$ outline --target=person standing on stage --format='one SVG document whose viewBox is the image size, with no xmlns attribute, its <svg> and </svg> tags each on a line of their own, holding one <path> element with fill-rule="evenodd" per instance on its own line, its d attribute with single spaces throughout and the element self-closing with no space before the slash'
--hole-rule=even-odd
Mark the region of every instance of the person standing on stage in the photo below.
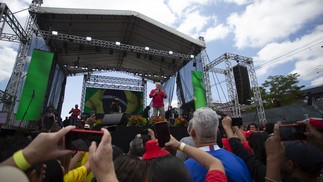
<svg viewBox="0 0 323 182">
<path fill-rule="evenodd" d="M 42 129 L 44 129 L 48 131 L 49 130 L 53 127 L 54 123 L 57 122 L 57 117 L 58 115 L 56 110 L 53 104 L 51 103 L 47 108 L 44 115 L 43 114 L 42 121 Z"/>
<path fill-rule="evenodd" d="M 70 125 L 72 125 L 76 126 L 77 120 L 78 120 L 78 116 L 79 116 L 81 111 L 80 110 L 79 108 L 78 110 L 78 106 L 76 103 L 75 108 L 72 108 L 69 113 L 70 115 L 71 113 L 70 120 Z"/>
<path fill-rule="evenodd" d="M 112 114 L 117 113 L 121 113 L 122 112 L 121 107 L 119 103 L 119 98 L 115 97 L 110 106 L 110 113 Z"/>
<path fill-rule="evenodd" d="M 157 82 L 156 84 L 156 88 L 152 90 L 151 91 L 149 95 L 150 98 L 152 98 L 152 102 L 153 112 L 154 117 L 158 117 L 158 112 L 161 117 L 165 118 L 164 102 L 163 99 L 168 97 L 167 96 L 167 95 L 163 89 L 162 90 L 161 83 Z"/>
</svg>

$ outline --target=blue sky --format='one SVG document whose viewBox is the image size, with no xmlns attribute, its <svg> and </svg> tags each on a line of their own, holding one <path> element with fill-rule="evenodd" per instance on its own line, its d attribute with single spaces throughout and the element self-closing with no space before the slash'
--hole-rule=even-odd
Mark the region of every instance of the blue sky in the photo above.
<svg viewBox="0 0 323 182">
<path fill-rule="evenodd" d="M 234 53 L 253 58 L 255 67 L 260 67 L 256 70 L 259 86 L 269 75 L 285 75 L 296 72 L 300 74 L 300 83 L 308 87 L 323 85 L 323 10 L 322 8 L 323 0 L 201 0 L 120 0 L 116 1 L 110 0 L 70 0 L 66 1 L 58 0 L 44 0 L 43 6 L 54 7 L 104 9 L 134 10 L 182 32 L 196 39 L 200 36 L 204 37 L 206 41 L 207 51 L 209 58 L 213 60 L 226 52 Z M 18 44 L 8 42 L 0 41 L 0 89 L 4 90 L 10 76 L 15 60 Z M 68 81 L 63 109 L 68 110 L 76 103 L 80 103 L 82 80 L 80 77 L 70 77 Z M 19 0 L 6 0 L 5 2 L 13 12 L 27 8 L 31 1 Z M 26 19 L 27 11 L 15 14 L 23 25 Z M 212 93 L 215 101 L 220 100 L 216 97 L 217 93 Z M 63 111 L 62 116 L 65 116 L 68 111 Z M 149 89 L 154 86 L 150 82 Z"/>
</svg>

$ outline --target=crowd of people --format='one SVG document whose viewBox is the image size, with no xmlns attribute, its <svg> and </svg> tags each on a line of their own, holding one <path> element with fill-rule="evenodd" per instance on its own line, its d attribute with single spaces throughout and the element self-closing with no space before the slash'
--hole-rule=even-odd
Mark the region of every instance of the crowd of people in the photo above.
<svg viewBox="0 0 323 182">
<path fill-rule="evenodd" d="M 268 123 L 261 131 L 256 124 L 250 124 L 247 132 L 236 126 L 232 126 L 232 119 L 227 116 L 222 117 L 210 108 L 200 108 L 194 112 L 187 128 L 188 136 L 179 141 L 172 136 L 163 149 L 159 146 L 153 129 L 148 129 L 147 134 L 137 134 L 129 143 L 129 151 L 123 151 L 117 146 L 111 144 L 111 135 L 107 129 L 101 128 L 103 135 L 100 143 L 92 142 L 88 152 L 65 150 L 61 140 L 71 130 L 75 128 L 72 124 L 55 132 L 41 133 L 36 137 L 18 135 L 1 139 L 1 149 L 0 168 L 1 180 L 12 181 L 148 181 L 156 182 L 161 181 L 254 181 L 266 181 L 270 182 L 283 181 L 322 181 L 323 153 L 323 134 L 322 119 L 318 119 L 314 122 L 299 122 L 306 127 L 306 140 L 281 141 L 279 129 L 280 124 Z M 89 120 L 95 120 L 95 116 L 91 116 Z"/>
</svg>

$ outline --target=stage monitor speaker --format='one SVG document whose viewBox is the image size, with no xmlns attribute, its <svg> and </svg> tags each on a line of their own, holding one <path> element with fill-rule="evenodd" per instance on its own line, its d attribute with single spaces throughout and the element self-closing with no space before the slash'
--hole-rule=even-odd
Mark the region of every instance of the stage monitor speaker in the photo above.
<svg viewBox="0 0 323 182">
<path fill-rule="evenodd" d="M 123 113 L 117 113 L 115 114 L 105 114 L 103 118 L 102 123 L 104 125 L 126 125 L 127 123 L 127 118 L 125 116 L 127 115 Z"/>
<path fill-rule="evenodd" d="M 233 69 L 234 76 L 239 103 L 242 104 L 250 105 L 250 101 L 251 97 L 250 92 L 250 84 L 248 72 L 247 67 L 243 66 L 238 64 L 239 65 L 234 66 Z"/>
</svg>

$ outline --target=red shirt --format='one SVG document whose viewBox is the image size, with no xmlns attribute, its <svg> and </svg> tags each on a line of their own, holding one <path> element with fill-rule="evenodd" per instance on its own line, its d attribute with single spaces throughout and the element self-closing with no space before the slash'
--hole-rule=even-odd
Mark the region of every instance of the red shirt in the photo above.
<svg viewBox="0 0 323 182">
<path fill-rule="evenodd" d="M 80 113 L 80 110 L 78 109 L 73 109 L 69 112 L 72 113 L 70 117 L 73 118 L 77 118 Z"/>
<path fill-rule="evenodd" d="M 158 89 L 154 89 L 150 92 L 149 97 L 154 99 L 152 99 L 152 106 L 155 107 L 163 107 L 164 105 L 163 99 L 166 98 L 167 98 L 167 94 L 163 91 L 165 90 L 160 89 L 158 93 L 155 94 L 157 95 L 154 95 L 157 90 Z"/>
<path fill-rule="evenodd" d="M 212 171 L 208 171 L 208 173 L 206 175 L 205 181 L 208 182 L 226 182 L 228 181 L 227 178 L 226 174 L 219 170 L 210 170 Z"/>
</svg>

